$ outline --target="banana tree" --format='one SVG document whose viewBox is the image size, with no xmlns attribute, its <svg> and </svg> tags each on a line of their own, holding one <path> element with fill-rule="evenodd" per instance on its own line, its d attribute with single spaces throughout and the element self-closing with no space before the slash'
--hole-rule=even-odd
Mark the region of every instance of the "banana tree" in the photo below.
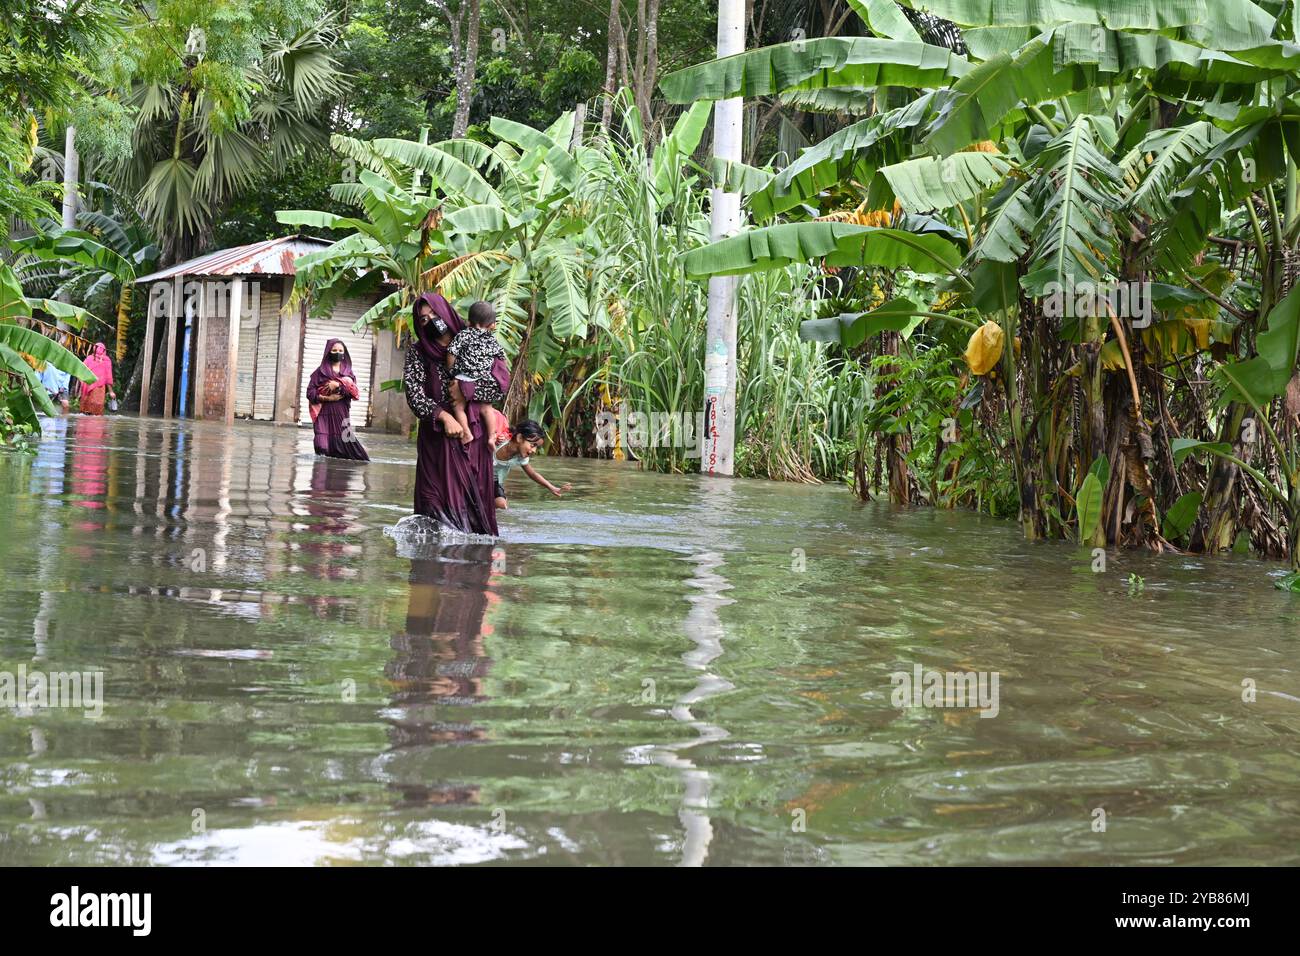
<svg viewBox="0 0 1300 956">
<path fill-rule="evenodd" d="M 84 211 L 77 216 L 80 229 L 66 229 L 51 221 L 42 223 L 42 232 L 11 244 L 20 264 L 19 274 L 26 287 L 40 289 L 52 300 L 70 296 L 88 304 L 102 294 L 111 294 L 115 301 L 115 357 L 120 362 L 125 356 L 135 275 L 149 272 L 159 259 L 159 249 L 137 221 L 124 223 L 102 211 Z"/>
<path fill-rule="evenodd" d="M 0 399 L 15 422 L 39 431 L 36 413 L 39 409 L 49 415 L 57 414 L 35 369 L 48 363 L 86 383 L 92 383 L 96 378 L 75 354 L 45 335 L 20 323 L 33 318 L 36 311 L 52 315 L 74 327 L 82 327 L 90 316 L 83 309 L 46 299 L 25 296 L 17 276 L 7 264 L 0 263 L 0 380 Z"/>
<path fill-rule="evenodd" d="M 767 177 L 748 177 L 747 201 L 756 228 L 690 253 L 687 268 L 700 277 L 781 267 L 793 261 L 820 261 L 830 270 L 851 266 L 874 282 L 921 282 L 935 298 L 912 303 L 915 318 L 997 322 L 1003 348 L 995 389 L 982 390 L 985 402 L 1000 394 L 1010 428 L 1009 458 L 1021 490 L 1021 522 L 1027 536 L 1065 535 L 1081 480 L 1102 456 L 1111 461 L 1100 521 L 1089 523 L 1093 544 L 1121 542 L 1165 548 L 1158 503 L 1192 477 L 1172 460 L 1169 371 L 1177 370 L 1178 401 L 1201 401 L 1191 371 L 1253 341 L 1257 320 L 1285 289 L 1280 265 L 1293 260 L 1300 223 L 1296 208 L 1294 158 L 1300 151 L 1295 95 L 1300 52 L 1291 21 L 1247 0 L 1166 8 L 1122 0 L 1059 4 L 1015 0 L 990 7 L 986 0 L 903 0 L 951 22 L 947 46 L 929 43 L 895 5 L 884 0 L 850 0 L 873 36 L 799 41 L 700 64 L 664 78 L 663 91 L 674 102 L 699 102 L 730 96 L 778 95 L 805 109 L 839 109 L 854 101 L 869 111 Z M 1062 289 L 1105 289 L 1126 282 L 1160 289 L 1150 315 L 1118 314 L 1106 296 L 1085 292 L 1060 309 Z M 823 339 L 872 321 L 856 313 L 808 327 L 808 336 Z M 1194 427 L 1229 427 L 1233 417 L 1210 414 Z M 876 324 L 886 348 L 899 331 Z"/>
<path fill-rule="evenodd" d="M 569 112 L 543 131 L 497 117 L 489 125 L 498 142 L 491 146 L 463 138 L 428 144 L 386 138 L 367 143 L 336 136 L 333 145 L 361 169 L 356 181 L 337 184 L 331 190 L 334 199 L 361 207 L 365 217 L 344 217 L 310 211 L 281 211 L 279 221 L 296 225 L 355 230 L 346 237 L 300 261 L 299 287 L 325 297 L 376 290 L 385 276 L 399 285 L 362 316 L 361 323 L 404 328 L 409 319 L 407 307 L 416 294 L 434 288 L 454 299 L 472 294 L 495 302 L 515 365 L 507 408 L 514 414 L 527 402 L 529 349 L 537 341 L 584 339 L 591 321 L 603 321 L 589 220 L 591 210 L 579 198 L 585 167 L 599 161 L 594 149 L 574 143 L 574 114 Z"/>
</svg>

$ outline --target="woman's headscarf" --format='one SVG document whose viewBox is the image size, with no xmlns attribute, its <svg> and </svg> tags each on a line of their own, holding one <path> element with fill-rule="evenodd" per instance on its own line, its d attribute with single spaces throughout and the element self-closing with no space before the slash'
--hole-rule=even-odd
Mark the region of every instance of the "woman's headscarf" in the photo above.
<svg viewBox="0 0 1300 956">
<path fill-rule="evenodd" d="M 318 386 L 327 380 L 341 380 L 344 376 L 356 380 L 349 351 L 341 339 L 332 338 L 327 341 L 321 365 L 313 374 L 312 378 Z M 344 355 L 338 371 L 334 371 L 331 362 L 330 353 L 336 344 L 342 346 L 344 350 Z"/>
<path fill-rule="evenodd" d="M 101 341 L 93 346 L 91 353 L 86 358 L 84 363 L 89 371 L 97 377 L 94 384 L 85 387 L 92 389 L 107 386 L 113 384 L 113 377 L 112 364 L 107 353 L 106 346 Z"/>
<path fill-rule="evenodd" d="M 454 337 L 465 328 L 465 323 L 446 298 L 437 293 L 427 292 L 420 295 L 413 305 L 413 325 L 416 339 L 422 354 L 440 370 L 447 354 L 448 346 L 439 344 L 436 340 L 444 333 L 439 324 L 445 325 L 447 331 Z M 427 323 L 422 323 L 420 317 L 420 305 L 427 302 L 433 310 L 433 315 Z"/>
</svg>

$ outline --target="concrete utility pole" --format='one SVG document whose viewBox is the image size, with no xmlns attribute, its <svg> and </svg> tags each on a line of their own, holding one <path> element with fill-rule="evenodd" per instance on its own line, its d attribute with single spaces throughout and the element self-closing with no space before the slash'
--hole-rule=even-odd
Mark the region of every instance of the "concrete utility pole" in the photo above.
<svg viewBox="0 0 1300 956">
<path fill-rule="evenodd" d="M 737 314 L 736 299 L 738 276 L 715 277 L 709 281 L 705 366 L 705 437 L 701 471 L 707 474 L 732 476 L 736 415 Z M 714 156 L 720 159 L 737 162 L 741 159 L 743 122 L 742 97 L 716 102 L 714 114 Z M 745 0 L 718 0 L 718 57 L 725 57 L 743 52 L 745 47 Z M 736 233 L 740 225 L 740 195 L 715 188 L 711 190 L 711 240 L 716 241 Z"/>
<path fill-rule="evenodd" d="M 75 143 L 76 130 L 74 126 L 68 125 L 66 129 L 64 161 L 64 190 L 62 208 L 62 223 L 64 228 L 69 229 L 75 228 L 77 208 L 77 183 L 79 172 L 79 161 Z"/>
<path fill-rule="evenodd" d="M 70 124 L 66 127 L 64 159 L 64 186 L 62 208 L 62 224 L 65 229 L 75 229 L 78 202 L 77 185 L 79 173 L 79 162 L 75 143 L 76 129 Z M 68 330 L 69 326 L 61 319 L 56 319 L 56 327 L 62 330 Z M 65 292 L 58 297 L 61 302 L 70 302 L 70 295 Z M 68 275 L 68 269 L 62 269 L 61 277 Z"/>
</svg>

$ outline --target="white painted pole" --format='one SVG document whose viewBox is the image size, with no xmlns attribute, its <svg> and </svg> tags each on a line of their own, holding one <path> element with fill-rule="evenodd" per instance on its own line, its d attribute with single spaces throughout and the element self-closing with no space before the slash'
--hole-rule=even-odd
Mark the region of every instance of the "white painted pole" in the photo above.
<svg viewBox="0 0 1300 956">
<path fill-rule="evenodd" d="M 71 125 L 66 128 L 64 163 L 64 190 L 62 208 L 62 223 L 65 228 L 74 228 L 76 223 L 77 201 L 77 181 L 79 173 L 79 160 L 75 143 L 76 128 Z"/>
<path fill-rule="evenodd" d="M 77 192 L 77 184 L 79 173 L 79 161 L 75 143 L 76 132 L 75 127 L 70 124 L 66 127 L 64 159 L 64 183 L 62 207 L 62 224 L 65 229 L 75 228 L 78 199 Z M 66 330 L 70 327 L 61 319 L 56 321 L 57 328 Z M 70 295 L 65 292 L 59 296 L 59 301 L 70 302 Z M 60 272 L 61 277 L 67 275 L 69 270 L 64 269 Z"/>
<path fill-rule="evenodd" d="M 231 281 L 228 310 L 229 314 L 227 364 L 227 377 L 225 419 L 226 425 L 233 425 L 236 398 L 237 378 L 237 365 L 239 349 L 240 327 L 244 294 L 244 284 L 242 276 L 236 276 Z"/>
<path fill-rule="evenodd" d="M 701 469 L 703 473 L 729 476 L 734 473 L 734 463 L 737 339 L 736 296 L 738 277 L 712 277 L 709 282 L 705 366 L 705 437 Z M 717 102 L 714 109 L 714 156 L 736 162 L 741 160 L 743 121 L 743 98 L 738 97 Z M 719 0 L 717 56 L 724 57 L 743 52 L 745 47 L 745 0 Z M 711 238 L 715 241 L 737 233 L 740 226 L 740 195 L 715 188 L 711 190 Z"/>
</svg>

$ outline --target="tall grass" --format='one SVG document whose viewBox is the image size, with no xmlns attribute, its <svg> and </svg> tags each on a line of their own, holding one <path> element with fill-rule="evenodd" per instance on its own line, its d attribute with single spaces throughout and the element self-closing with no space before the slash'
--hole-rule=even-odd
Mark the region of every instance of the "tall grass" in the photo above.
<svg viewBox="0 0 1300 956">
<path fill-rule="evenodd" d="M 704 361 L 707 285 L 687 278 L 680 257 L 708 240 L 709 226 L 700 176 L 687 164 L 660 189 L 655 184 L 651 161 L 638 139 L 628 142 L 612 137 L 604 143 L 602 161 L 587 170 L 584 198 L 593 210 L 591 225 L 601 240 L 604 286 L 614 291 L 601 311 L 609 317 L 595 337 L 599 371 L 588 387 L 599 390 L 601 405 L 615 411 L 620 402 L 639 412 L 687 414 L 693 423 L 704 408 Z M 856 363 L 831 359 L 824 346 L 799 340 L 799 322 L 816 317 L 821 298 L 818 270 L 803 264 L 743 277 L 738 289 L 737 474 L 803 482 L 847 477 L 854 451 L 862 445 L 861 423 L 872 395 L 867 372 Z M 682 446 L 632 449 L 630 454 L 651 469 L 674 472 L 696 470 L 699 462 Z"/>
</svg>

